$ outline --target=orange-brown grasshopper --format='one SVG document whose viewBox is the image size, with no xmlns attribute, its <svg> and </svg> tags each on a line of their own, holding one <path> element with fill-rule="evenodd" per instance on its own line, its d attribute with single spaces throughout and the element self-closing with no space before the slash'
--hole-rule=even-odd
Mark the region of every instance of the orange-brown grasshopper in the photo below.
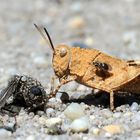
<svg viewBox="0 0 140 140">
<path fill-rule="evenodd" d="M 88 49 L 76 47 L 71 47 L 62 44 L 55 47 L 54 46 L 49 35 L 49 34 L 45 27 L 44 30 L 47 36 L 47 38 L 45 36 L 41 30 L 36 24 L 35 26 L 45 40 L 49 39 L 51 50 L 52 48 L 53 54 L 53 58 L 52 60 L 54 72 L 59 79 L 60 83 L 58 86 L 50 96 L 51 97 L 55 96 L 61 86 L 71 81 L 75 81 L 86 86 L 104 91 L 110 94 L 110 107 L 112 111 L 114 108 L 114 94 L 118 94 L 118 91 L 125 92 L 129 92 L 139 94 L 140 92 L 140 66 L 139 68 L 140 62 L 135 62 L 134 60 L 126 61 L 113 57 L 101 52 L 101 51 L 93 49 Z"/>
</svg>

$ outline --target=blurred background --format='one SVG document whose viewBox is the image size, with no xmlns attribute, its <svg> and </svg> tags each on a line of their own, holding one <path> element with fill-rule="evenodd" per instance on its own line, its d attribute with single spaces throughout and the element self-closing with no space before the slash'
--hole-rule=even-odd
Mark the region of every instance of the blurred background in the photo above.
<svg viewBox="0 0 140 140">
<path fill-rule="evenodd" d="M 48 46 L 43 40 L 40 35 L 35 28 L 33 24 L 35 23 L 39 26 L 46 27 L 50 34 L 54 44 L 55 45 L 62 43 L 72 46 L 79 45 L 86 48 L 95 48 L 100 50 L 110 55 L 118 57 L 122 59 L 140 59 L 140 0 L 121 0 L 117 1 L 113 0 L 0 0 L 0 88 L 7 82 L 9 75 L 14 74 L 25 74 L 30 75 L 38 79 L 46 86 L 50 81 L 51 76 L 53 72 L 51 65 L 52 52 Z"/>
</svg>

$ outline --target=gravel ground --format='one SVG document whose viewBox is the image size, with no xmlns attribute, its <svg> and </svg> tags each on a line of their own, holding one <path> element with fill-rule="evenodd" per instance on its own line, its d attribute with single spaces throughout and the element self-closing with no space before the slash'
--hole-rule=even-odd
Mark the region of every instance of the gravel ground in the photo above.
<svg viewBox="0 0 140 140">
<path fill-rule="evenodd" d="M 38 32 L 36 30 L 33 25 L 34 23 L 46 27 L 51 35 L 54 44 L 64 43 L 70 45 L 80 44 L 84 47 L 95 48 L 117 57 L 124 59 L 139 59 L 140 49 L 140 15 L 140 0 L 122 0 L 118 1 L 112 0 L 104 1 L 106 0 L 66 0 L 68 1 L 60 0 L 43 0 L 10 0 L 0 0 L 0 69 L 0 89 L 4 88 L 10 75 L 17 74 L 26 74 L 36 78 L 45 86 L 47 93 L 50 86 L 51 77 L 54 75 L 51 65 L 52 52 L 42 39 Z M 93 96 L 93 100 L 73 100 L 76 104 L 70 103 L 62 103 L 58 96 L 49 100 L 48 104 L 53 107 L 46 109 L 46 113 L 39 111 L 36 115 L 33 113 L 27 114 L 23 108 L 17 118 L 17 131 L 13 133 L 0 128 L 0 139 L 32 140 L 43 139 L 47 140 L 68 139 L 76 139 L 91 140 L 95 139 L 99 140 L 106 139 L 117 139 L 121 140 L 125 139 L 136 140 L 140 140 L 140 126 L 139 122 L 140 118 L 140 105 L 138 105 L 138 99 L 134 97 L 117 97 L 115 101 L 120 100 L 121 104 L 116 102 L 117 107 L 115 112 L 111 112 L 108 107 L 108 98 L 104 93 L 101 97 L 95 98 Z M 91 93 L 91 89 L 84 87 L 73 82 L 68 84 L 61 89 L 63 91 L 67 91 L 71 97 L 77 99 L 81 94 L 84 95 Z M 13 126 L 15 119 L 6 115 L 4 116 L 0 116 L 1 124 L 9 126 Z M 102 104 L 99 107 L 98 104 Z"/>
</svg>

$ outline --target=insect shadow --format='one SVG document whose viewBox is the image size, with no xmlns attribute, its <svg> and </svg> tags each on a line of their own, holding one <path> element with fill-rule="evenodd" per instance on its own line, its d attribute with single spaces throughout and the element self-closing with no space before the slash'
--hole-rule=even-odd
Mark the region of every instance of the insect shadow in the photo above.
<svg viewBox="0 0 140 140">
<path fill-rule="evenodd" d="M 70 103 L 74 102 L 79 103 L 83 102 L 88 105 L 91 105 L 100 106 L 104 108 L 108 108 L 109 106 L 109 94 L 105 93 L 107 92 L 102 91 L 96 94 L 94 94 L 92 93 L 85 96 L 83 97 L 85 98 L 80 99 L 82 98 L 76 99 L 71 98 L 67 99 L 69 98 L 65 99 L 61 99 L 63 103 Z M 116 95 L 115 94 L 115 98 L 114 102 L 115 100 L 114 104 L 116 108 L 117 107 L 125 104 L 132 105 L 133 102 L 138 102 L 136 103 L 140 104 L 140 95 L 136 94 L 127 94 L 127 97 L 126 94 L 121 93 Z M 62 94 L 62 96 L 66 96 L 67 93 L 63 92 L 61 92 Z"/>
</svg>

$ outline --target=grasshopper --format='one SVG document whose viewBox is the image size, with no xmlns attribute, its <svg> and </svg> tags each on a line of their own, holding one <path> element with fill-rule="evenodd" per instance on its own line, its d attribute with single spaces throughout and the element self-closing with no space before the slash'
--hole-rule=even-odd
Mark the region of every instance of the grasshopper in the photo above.
<svg viewBox="0 0 140 140">
<path fill-rule="evenodd" d="M 53 44 L 49 34 L 46 28 L 44 28 L 44 33 L 35 23 L 35 26 L 45 40 L 49 40 L 50 44 L 49 46 L 51 47 L 53 54 L 52 63 L 54 71 L 60 82 L 58 86 L 50 96 L 51 97 L 55 96 L 61 86 L 71 81 L 75 81 L 86 86 L 96 89 L 109 93 L 110 97 L 110 109 L 114 111 L 114 94 L 118 94 L 120 92 L 129 93 L 127 92 L 138 94 L 140 93 L 140 61 L 129 60 L 129 61 L 122 60 L 108 55 L 98 50 L 94 49 L 89 49 L 77 47 L 72 47 L 62 44 L 61 44 L 56 47 L 55 48 Z"/>
</svg>

